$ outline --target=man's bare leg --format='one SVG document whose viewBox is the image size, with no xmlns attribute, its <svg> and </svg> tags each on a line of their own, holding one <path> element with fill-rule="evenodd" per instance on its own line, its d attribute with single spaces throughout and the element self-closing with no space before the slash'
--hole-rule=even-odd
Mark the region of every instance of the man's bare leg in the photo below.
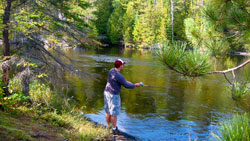
<svg viewBox="0 0 250 141">
<path fill-rule="evenodd" d="M 110 115 L 106 113 L 105 115 L 107 124 L 107 126 L 108 128 L 111 123 L 111 115 Z"/>
<path fill-rule="evenodd" d="M 116 128 L 117 120 L 117 116 L 111 116 L 111 121 L 113 129 Z"/>
</svg>

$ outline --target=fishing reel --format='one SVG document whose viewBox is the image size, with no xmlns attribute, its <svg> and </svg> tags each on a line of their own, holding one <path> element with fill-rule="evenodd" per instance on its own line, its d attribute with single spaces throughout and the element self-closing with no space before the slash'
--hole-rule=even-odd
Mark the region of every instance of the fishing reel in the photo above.
<svg viewBox="0 0 250 141">
<path fill-rule="evenodd" d="M 140 86 L 144 86 L 143 82 L 140 82 Z"/>
</svg>

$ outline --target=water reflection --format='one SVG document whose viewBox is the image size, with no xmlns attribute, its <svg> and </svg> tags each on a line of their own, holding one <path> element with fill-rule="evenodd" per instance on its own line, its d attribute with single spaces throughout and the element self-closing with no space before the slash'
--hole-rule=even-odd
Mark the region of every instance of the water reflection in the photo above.
<svg viewBox="0 0 250 141">
<path fill-rule="evenodd" d="M 142 87 L 131 90 L 122 88 L 121 92 L 122 106 L 121 115 L 119 116 L 118 125 L 122 130 L 127 132 L 142 139 L 149 140 L 186 140 L 190 138 L 206 139 L 209 135 L 213 126 L 216 126 L 217 122 L 226 118 L 230 118 L 231 113 L 249 111 L 243 106 L 239 106 L 232 100 L 230 95 L 227 90 L 228 83 L 222 75 L 218 74 L 192 79 L 183 77 L 176 73 L 165 68 L 155 61 L 149 51 L 126 49 L 110 48 L 99 50 L 78 50 L 66 52 L 69 56 L 78 61 L 77 67 L 88 72 L 99 74 L 98 81 L 90 79 L 86 85 L 86 81 L 68 74 L 67 78 L 69 82 L 75 85 L 73 94 L 81 104 L 81 106 L 85 106 L 89 117 L 98 122 L 105 124 L 103 107 L 104 103 L 103 96 L 103 92 L 106 84 L 108 72 L 113 66 L 114 60 L 121 58 L 127 62 L 122 72 L 127 80 L 135 83 L 141 81 L 148 85 L 161 87 Z M 236 66 L 243 62 L 247 58 L 237 58 L 221 58 L 214 63 L 214 69 L 221 70 Z M 237 72 L 237 76 L 242 79 L 249 73 L 249 66 Z M 227 76 L 231 79 L 231 73 Z"/>
</svg>

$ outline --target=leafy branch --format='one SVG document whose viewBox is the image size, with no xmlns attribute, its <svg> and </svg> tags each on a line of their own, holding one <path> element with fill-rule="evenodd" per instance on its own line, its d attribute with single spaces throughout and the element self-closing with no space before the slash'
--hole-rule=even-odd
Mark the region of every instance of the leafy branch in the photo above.
<svg viewBox="0 0 250 141">
<path fill-rule="evenodd" d="M 245 84 L 239 84 L 236 80 L 235 71 L 245 66 L 250 63 L 250 59 L 249 59 L 243 63 L 233 68 L 221 71 L 210 71 L 211 65 L 208 54 L 201 53 L 199 50 L 194 47 L 193 49 L 188 49 L 188 47 L 186 43 L 172 43 L 166 42 L 162 44 L 162 45 L 155 53 L 159 60 L 163 63 L 170 69 L 176 72 L 185 76 L 192 77 L 197 77 L 206 75 L 220 73 L 218 74 L 223 74 L 226 80 L 231 84 L 232 88 L 232 97 L 235 98 L 235 93 L 240 93 L 238 92 L 246 93 L 245 90 L 249 89 L 248 88 L 247 83 Z M 232 82 L 227 78 L 226 73 L 230 73 L 228 72 L 232 72 L 233 77 L 233 81 Z M 244 88 L 244 91 L 238 91 L 241 87 Z M 236 94 L 239 95 L 241 94 Z"/>
</svg>

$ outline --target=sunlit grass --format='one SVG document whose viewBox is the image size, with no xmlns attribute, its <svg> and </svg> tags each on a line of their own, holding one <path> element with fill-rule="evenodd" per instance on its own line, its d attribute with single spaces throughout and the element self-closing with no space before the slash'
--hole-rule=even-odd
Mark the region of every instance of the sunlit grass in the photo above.
<svg viewBox="0 0 250 141">
<path fill-rule="evenodd" d="M 11 123 L 6 121 L 6 116 L 0 116 L 0 135 L 14 139 L 28 140 L 32 140 L 33 138 L 30 134 L 32 128 L 28 130 L 28 126 L 25 130 L 20 129 L 19 125 L 24 127 L 23 122 L 18 122 L 18 118 L 24 116 L 29 118 L 34 119 L 34 125 L 39 125 L 40 121 L 43 121 L 54 126 L 62 131 L 62 136 L 68 139 L 73 140 L 104 140 L 109 134 L 108 129 L 101 125 L 97 125 L 86 118 L 83 113 L 78 110 L 74 109 L 75 104 L 72 98 L 69 98 L 54 91 L 50 88 L 48 84 L 42 84 L 37 81 L 33 81 L 30 85 L 30 96 L 28 97 L 23 96 L 22 92 L 20 90 L 20 86 L 16 83 L 19 81 L 15 81 L 10 84 L 10 89 L 12 93 L 12 97 L 0 97 L 0 105 L 4 106 L 8 110 L 4 110 L 11 116 L 17 116 L 10 119 L 14 122 L 13 126 L 7 126 Z M 27 98 L 31 100 L 31 104 L 27 99 Z"/>
<path fill-rule="evenodd" d="M 249 141 L 250 139 L 250 114 L 245 113 L 245 114 L 240 115 L 238 114 L 234 115 L 232 119 L 230 120 L 225 121 L 220 124 L 219 133 L 219 135 L 213 134 L 213 135 L 217 140 L 234 141 Z"/>
<path fill-rule="evenodd" d="M 237 82 L 234 84 L 234 88 L 232 90 L 232 86 L 230 87 L 233 94 L 233 98 L 236 99 L 241 99 L 245 97 L 250 96 L 250 83 L 241 83 Z"/>
</svg>

